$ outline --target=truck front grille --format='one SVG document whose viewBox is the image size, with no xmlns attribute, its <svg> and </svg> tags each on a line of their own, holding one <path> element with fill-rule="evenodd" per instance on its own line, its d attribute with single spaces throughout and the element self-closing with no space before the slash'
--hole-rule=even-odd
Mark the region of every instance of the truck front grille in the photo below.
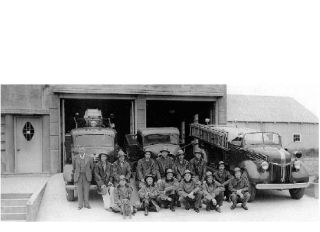
<svg viewBox="0 0 320 232">
<path fill-rule="evenodd" d="M 276 164 L 271 164 L 270 171 L 270 181 L 273 183 L 290 183 L 291 181 L 291 166 L 292 165 L 288 164 L 284 166 L 283 166 Z"/>
</svg>

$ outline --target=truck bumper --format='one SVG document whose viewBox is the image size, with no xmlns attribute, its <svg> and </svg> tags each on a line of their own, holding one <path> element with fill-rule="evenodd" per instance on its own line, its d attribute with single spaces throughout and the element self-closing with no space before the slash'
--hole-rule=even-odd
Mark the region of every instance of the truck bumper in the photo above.
<svg viewBox="0 0 320 232">
<path fill-rule="evenodd" d="M 307 182 L 303 183 L 298 183 L 280 184 L 258 184 L 256 185 L 256 189 L 268 189 L 273 190 L 271 189 L 278 190 L 294 189 L 299 188 L 307 188 L 309 185 L 309 183 Z"/>
<path fill-rule="evenodd" d="M 77 188 L 77 186 L 75 185 L 66 185 L 66 190 L 76 190 Z M 97 190 L 97 186 L 95 185 L 90 185 L 90 190 Z"/>
</svg>

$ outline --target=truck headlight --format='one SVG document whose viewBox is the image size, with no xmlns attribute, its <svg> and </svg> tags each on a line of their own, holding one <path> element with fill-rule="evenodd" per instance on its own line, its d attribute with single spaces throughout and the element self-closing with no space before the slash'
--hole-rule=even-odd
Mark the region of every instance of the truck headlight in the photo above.
<svg viewBox="0 0 320 232">
<path fill-rule="evenodd" d="M 261 167 L 265 172 L 267 170 L 269 166 L 268 162 L 264 161 L 261 163 Z"/>
<path fill-rule="evenodd" d="M 301 166 L 301 162 L 299 160 L 295 160 L 297 161 L 294 161 L 294 167 L 296 170 L 300 170 Z"/>
</svg>

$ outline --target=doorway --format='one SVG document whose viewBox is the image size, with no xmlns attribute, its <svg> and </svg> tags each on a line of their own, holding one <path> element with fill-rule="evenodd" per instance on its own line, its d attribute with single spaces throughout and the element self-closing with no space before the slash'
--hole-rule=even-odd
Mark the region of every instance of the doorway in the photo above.
<svg viewBox="0 0 320 232">
<path fill-rule="evenodd" d="M 42 117 L 22 116 L 17 116 L 15 119 L 15 173 L 38 173 L 42 172 Z"/>
</svg>

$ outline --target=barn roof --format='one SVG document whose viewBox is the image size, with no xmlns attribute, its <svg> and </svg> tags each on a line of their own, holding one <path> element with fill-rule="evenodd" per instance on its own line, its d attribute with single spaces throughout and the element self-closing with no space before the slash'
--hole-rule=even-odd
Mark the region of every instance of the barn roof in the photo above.
<svg viewBox="0 0 320 232">
<path fill-rule="evenodd" d="M 313 123 L 318 123 L 318 118 L 301 104 L 291 97 L 269 96 L 245 95 L 227 95 L 227 121 L 265 122 L 290 122 Z"/>
</svg>

